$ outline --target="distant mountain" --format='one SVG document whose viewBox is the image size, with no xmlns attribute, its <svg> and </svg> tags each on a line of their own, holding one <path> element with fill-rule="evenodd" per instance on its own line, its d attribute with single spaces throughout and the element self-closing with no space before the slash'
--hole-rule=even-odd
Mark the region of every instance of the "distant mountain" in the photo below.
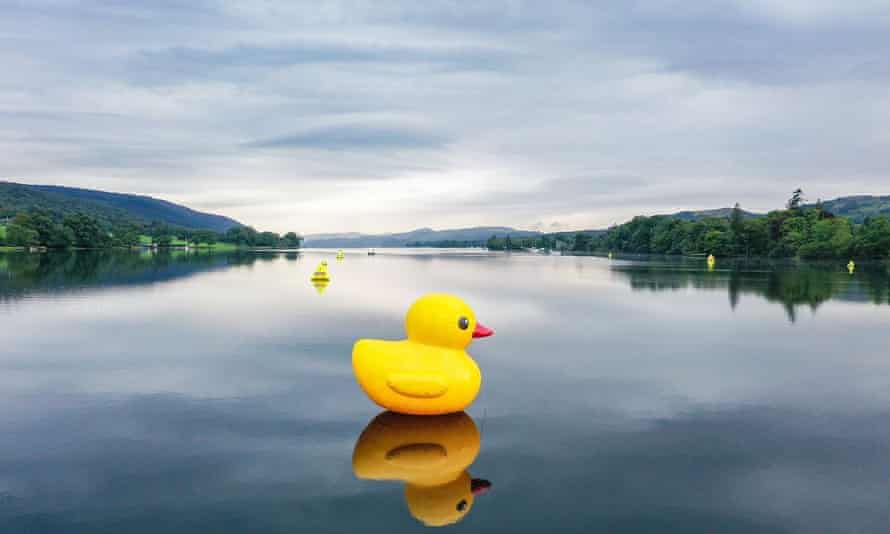
<svg viewBox="0 0 890 534">
<path fill-rule="evenodd" d="M 860 223 L 867 217 L 872 216 L 885 215 L 890 216 L 890 196 L 880 196 L 859 195 L 853 196 L 842 197 L 832 200 L 824 201 L 822 205 L 824 209 L 836 215 L 850 218 L 855 222 Z M 806 206 L 809 207 L 815 207 L 814 203 Z"/>
<path fill-rule="evenodd" d="M 114 223 L 140 222 L 145 223 L 156 221 L 173 226 L 191 229 L 212 230 L 222 233 L 234 226 L 244 226 L 239 222 L 227 217 L 197 211 L 175 203 L 144 196 L 58 186 L 21 184 L 10 182 L 0 182 L 0 217 L 34 207 L 52 210 L 64 213 L 83 212 Z"/>
<path fill-rule="evenodd" d="M 414 244 L 431 244 L 439 242 L 470 242 L 482 244 L 492 236 L 503 237 L 508 235 L 512 237 L 530 237 L 540 235 L 540 232 L 521 230 L 505 227 L 474 227 L 458 229 L 436 230 L 428 228 L 417 229 L 409 232 L 385 234 L 320 234 L 308 235 L 304 237 L 304 246 L 319 248 L 356 248 L 379 247 L 402 247 Z"/>
</svg>

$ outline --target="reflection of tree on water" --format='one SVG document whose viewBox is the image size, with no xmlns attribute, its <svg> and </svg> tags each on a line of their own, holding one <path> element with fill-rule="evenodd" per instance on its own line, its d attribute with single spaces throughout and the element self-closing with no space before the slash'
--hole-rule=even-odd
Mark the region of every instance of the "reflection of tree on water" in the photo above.
<svg viewBox="0 0 890 534">
<path fill-rule="evenodd" d="M 616 266 L 611 270 L 627 277 L 632 288 L 636 290 L 666 291 L 690 288 L 709 290 L 727 289 L 731 308 L 735 308 L 739 303 L 740 295 L 747 294 L 763 297 L 768 301 L 782 304 L 792 322 L 796 320 L 799 306 L 806 306 L 815 311 L 823 302 L 831 299 L 882 304 L 890 304 L 890 266 L 882 263 L 861 266 L 854 277 L 834 264 L 809 264 L 791 265 L 785 264 L 749 266 L 742 264 L 732 266 L 731 270 L 708 272 L 697 265 L 680 262 L 664 263 L 653 262 Z"/>
<path fill-rule="evenodd" d="M 39 254 L 23 253 L 0 254 L 0 300 L 20 298 L 32 293 L 59 293 L 88 288 L 152 284 L 189 276 L 197 273 L 241 265 L 250 265 L 259 259 L 276 259 L 277 255 L 266 254 L 261 257 L 249 252 L 216 253 L 175 250 L 145 251 L 111 249 L 90 251 L 63 251 Z M 296 260 L 296 256 L 287 255 L 287 260 Z"/>
</svg>

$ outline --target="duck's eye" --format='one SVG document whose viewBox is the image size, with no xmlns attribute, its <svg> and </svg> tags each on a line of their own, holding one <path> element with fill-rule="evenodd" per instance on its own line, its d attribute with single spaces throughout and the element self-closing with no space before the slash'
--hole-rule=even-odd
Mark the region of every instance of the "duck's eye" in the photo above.
<svg viewBox="0 0 890 534">
<path fill-rule="evenodd" d="M 469 321 L 467 317 L 460 317 L 458 321 L 458 325 L 461 330 L 464 330 L 468 329 L 469 325 Z"/>
<path fill-rule="evenodd" d="M 457 511 L 462 512 L 467 508 L 467 501 L 465 500 L 461 500 L 457 505 L 456 507 Z"/>
</svg>

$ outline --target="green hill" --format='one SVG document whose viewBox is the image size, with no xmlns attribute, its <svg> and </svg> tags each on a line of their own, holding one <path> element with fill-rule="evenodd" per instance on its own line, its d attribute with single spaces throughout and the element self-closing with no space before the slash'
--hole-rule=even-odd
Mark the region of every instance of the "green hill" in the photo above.
<svg viewBox="0 0 890 534">
<path fill-rule="evenodd" d="M 857 223 L 863 222 L 866 217 L 874 217 L 880 215 L 885 215 L 890 216 L 890 196 L 880 196 L 861 195 L 857 196 L 852 196 L 842 197 L 832 200 L 822 202 L 823 209 L 836 215 L 846 217 Z"/>
<path fill-rule="evenodd" d="M 730 219 L 733 209 L 730 207 L 728 208 L 721 208 L 704 210 L 688 211 L 682 211 L 664 216 L 670 218 L 693 222 L 708 218 Z M 742 210 L 741 211 L 743 218 L 751 218 L 760 216 L 762 215 Z"/>
<path fill-rule="evenodd" d="M 210 230 L 222 233 L 233 227 L 244 226 L 240 223 L 227 217 L 197 211 L 178 204 L 146 196 L 107 192 L 69 187 L 21 184 L 10 182 L 0 182 L 0 219 L 13 216 L 18 212 L 39 208 L 64 214 L 85 213 L 113 225 L 159 222 L 175 227 L 197 230 Z"/>
</svg>

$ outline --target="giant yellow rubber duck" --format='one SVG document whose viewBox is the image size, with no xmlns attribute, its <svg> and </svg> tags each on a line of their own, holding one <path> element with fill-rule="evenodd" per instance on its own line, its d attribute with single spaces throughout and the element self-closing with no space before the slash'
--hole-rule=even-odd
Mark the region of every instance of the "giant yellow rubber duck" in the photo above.
<svg viewBox="0 0 890 534">
<path fill-rule="evenodd" d="M 855 272 L 856 265 L 854 261 L 854 260 L 851 259 L 847 265 L 847 268 L 850 275 L 853 275 Z"/>
<path fill-rule="evenodd" d="M 360 479 L 405 481 L 405 498 L 411 515 L 428 526 L 444 526 L 458 522 L 468 514 L 474 503 L 475 497 L 489 490 L 491 486 L 489 481 L 472 478 L 467 469 L 475 461 L 480 449 L 480 434 L 473 420 L 465 412 L 431 417 L 420 417 L 386 412 L 377 416 L 365 429 L 356 443 L 352 461 L 354 474 Z"/>
<path fill-rule="evenodd" d="M 338 250 L 337 254 L 336 255 L 336 260 L 341 261 L 345 258 L 345 254 L 343 250 Z"/>
<path fill-rule="evenodd" d="M 714 255 L 713 254 L 709 254 L 707 258 L 707 264 L 708 270 L 713 270 L 716 264 L 716 259 Z"/>
<path fill-rule="evenodd" d="M 457 297 L 445 294 L 429 294 L 422 297 L 411 306 L 404 321 L 408 339 L 397 341 L 361 339 L 353 347 L 353 368 L 358 383 L 369 397 L 380 406 L 398 413 L 418 415 L 433 415 L 460 412 L 473 402 L 481 386 L 481 374 L 479 368 L 465 350 L 473 339 L 490 336 L 495 332 L 477 321 L 473 312 L 467 304 Z"/>
</svg>

